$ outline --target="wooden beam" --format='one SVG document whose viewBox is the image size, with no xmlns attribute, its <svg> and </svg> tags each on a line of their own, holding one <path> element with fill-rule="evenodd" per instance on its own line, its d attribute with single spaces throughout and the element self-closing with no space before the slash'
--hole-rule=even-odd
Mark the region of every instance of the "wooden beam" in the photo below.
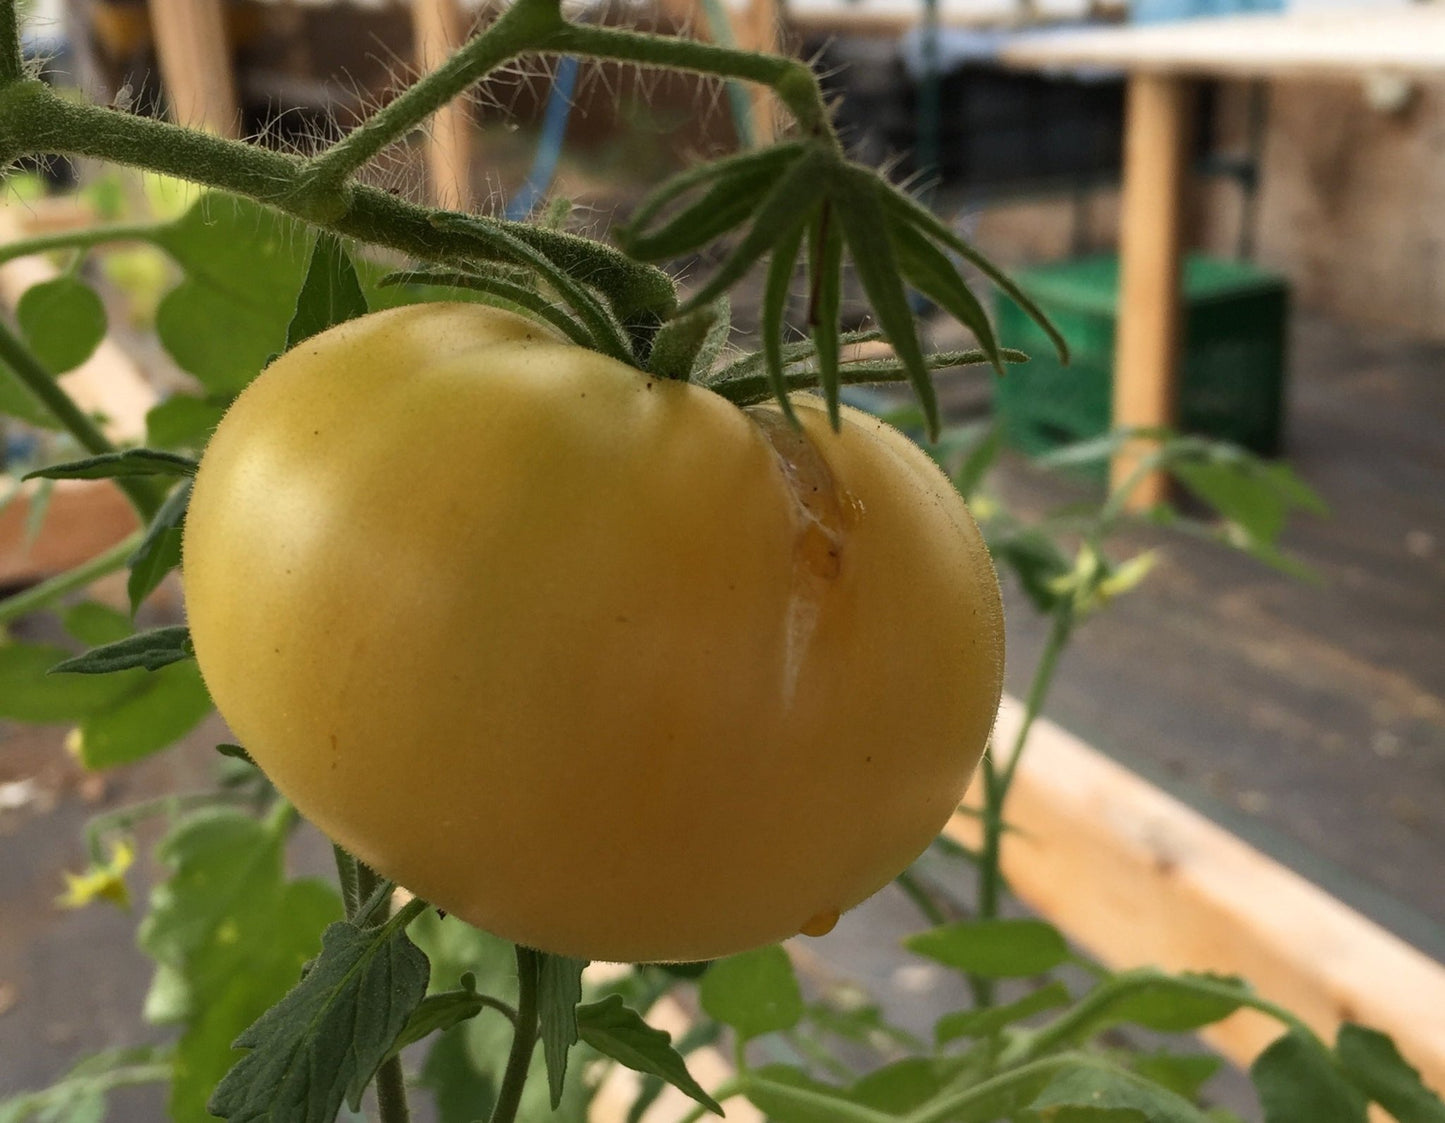
<svg viewBox="0 0 1445 1123">
<path fill-rule="evenodd" d="M 473 129 L 465 99 L 457 99 L 440 109 L 431 119 L 425 145 L 425 159 L 431 198 L 434 205 L 454 210 L 468 210 L 472 201 L 471 170 L 473 151 Z M 457 0 L 412 0 L 415 57 L 419 69 L 426 74 L 434 70 L 463 42 L 465 35 L 463 16 Z"/>
<path fill-rule="evenodd" d="M 1445 1090 L 1445 967 L 1049 721 L 1036 722 L 1005 811 L 1016 830 L 1004 838 L 1002 870 L 1017 897 L 1114 970 L 1155 964 L 1169 970 L 1211 971 L 1244 977 L 1265 997 L 1289 1009 L 1329 1040 L 1343 1020 L 1359 1022 L 1388 1032 L 1430 1086 Z M 1277 1022 L 1252 1012 L 1241 1012 L 1208 1031 L 1204 1037 L 1232 1061 L 1247 1066 L 1282 1029 Z M 1006 699 L 994 743 L 1012 744 L 1022 707 Z M 946 829 L 949 836 L 971 847 L 979 843 L 978 820 L 960 815 Z"/>
<path fill-rule="evenodd" d="M 240 129 L 240 117 L 232 61 L 221 0 L 150 0 L 151 21 L 161 72 L 167 91 L 172 119 L 181 124 L 198 126 L 222 136 L 237 137 Z"/>
<path fill-rule="evenodd" d="M 1172 427 L 1176 416 L 1176 390 L 1180 343 L 1180 279 L 1188 123 L 1192 89 L 1187 79 L 1138 73 L 1129 79 L 1127 107 L 1121 228 L 1119 313 L 1113 388 L 1113 426 L 1118 427 Z M 1136 508 L 1154 505 L 1166 497 L 1166 477 L 1154 472 L 1134 490 L 1131 505 Z M 1131 477 L 1148 446 L 1141 443 L 1123 450 L 1113 461 L 1111 477 L 1115 487 Z"/>
<path fill-rule="evenodd" d="M 749 0 L 736 19 L 736 36 L 741 47 L 746 50 L 775 55 L 782 53 L 779 31 L 781 15 L 778 0 Z M 776 100 L 771 89 L 757 84 L 750 89 L 753 114 L 754 144 L 761 147 L 771 143 L 776 136 Z"/>
</svg>

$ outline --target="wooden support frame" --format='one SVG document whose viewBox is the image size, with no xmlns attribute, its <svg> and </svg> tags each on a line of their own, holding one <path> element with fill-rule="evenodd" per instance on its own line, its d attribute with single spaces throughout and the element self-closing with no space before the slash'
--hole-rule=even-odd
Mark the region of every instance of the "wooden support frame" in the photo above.
<svg viewBox="0 0 1445 1123">
<path fill-rule="evenodd" d="M 431 201 L 435 206 L 455 210 L 469 210 L 473 197 L 471 169 L 474 152 L 474 137 L 471 119 L 465 99 L 456 99 L 439 110 L 431 119 L 425 145 L 425 160 Z M 465 23 L 458 0 L 412 0 L 412 12 L 415 59 L 420 70 L 427 73 L 436 69 L 465 39 Z"/>
<path fill-rule="evenodd" d="M 152 28 L 161 70 L 168 94 L 172 119 L 179 123 L 201 127 L 219 135 L 235 138 L 240 133 L 240 116 L 234 71 L 221 0 L 149 0 Z"/>
<path fill-rule="evenodd" d="M 1188 126 L 1193 90 L 1187 78 L 1139 72 L 1129 78 L 1121 228 L 1119 313 L 1113 388 L 1113 427 L 1171 428 L 1175 422 L 1181 326 L 1181 275 Z M 1129 504 L 1136 509 L 1152 506 L 1167 498 L 1167 478 L 1152 472 L 1133 491 Z M 1142 441 L 1120 451 L 1111 467 L 1111 483 L 1117 487 L 1133 476 L 1148 446 Z"/>
</svg>

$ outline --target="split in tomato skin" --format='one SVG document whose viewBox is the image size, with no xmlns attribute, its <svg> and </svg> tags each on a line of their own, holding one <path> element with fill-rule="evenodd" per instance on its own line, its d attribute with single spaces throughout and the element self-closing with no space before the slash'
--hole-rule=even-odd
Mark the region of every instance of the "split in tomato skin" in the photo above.
<svg viewBox="0 0 1445 1123">
<path fill-rule="evenodd" d="M 989 737 L 1001 689 L 1003 624 L 996 577 L 964 502 L 924 453 L 880 420 L 847 408 L 838 434 L 815 398 L 795 396 L 801 434 L 772 405 L 742 410 L 702 387 L 655 378 L 562 340 L 522 317 L 470 304 L 424 304 L 375 313 L 313 337 L 273 363 L 231 407 L 201 461 L 184 530 L 183 565 L 188 618 L 201 670 L 220 710 L 259 765 L 306 816 L 362 860 L 445 910 L 524 945 L 595 960 L 705 960 L 824 927 L 889 881 L 925 848 L 954 810 Z"/>
</svg>

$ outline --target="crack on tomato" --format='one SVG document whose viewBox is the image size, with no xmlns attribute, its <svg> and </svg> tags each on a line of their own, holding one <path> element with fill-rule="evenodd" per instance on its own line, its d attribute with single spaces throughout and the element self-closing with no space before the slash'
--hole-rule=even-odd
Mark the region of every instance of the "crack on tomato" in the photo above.
<svg viewBox="0 0 1445 1123">
<path fill-rule="evenodd" d="M 806 654 L 811 643 L 829 587 L 841 573 L 847 530 L 859 504 L 840 488 L 828 464 L 808 434 L 772 409 L 755 408 L 746 410 L 772 449 L 791 500 L 795 529 L 792 575 L 786 618 L 783 677 L 783 700 L 786 708 L 792 705 Z"/>
</svg>

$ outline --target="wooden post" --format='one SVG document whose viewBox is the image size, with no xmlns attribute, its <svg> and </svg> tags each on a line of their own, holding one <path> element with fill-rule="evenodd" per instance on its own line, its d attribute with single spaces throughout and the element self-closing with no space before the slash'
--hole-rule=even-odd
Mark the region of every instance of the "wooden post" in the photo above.
<svg viewBox="0 0 1445 1123">
<path fill-rule="evenodd" d="M 741 14 L 737 36 L 740 46 L 747 50 L 771 54 L 780 54 L 779 28 L 780 18 L 778 0 L 750 0 Z M 756 86 L 751 90 L 754 125 L 754 143 L 758 148 L 769 144 L 774 140 L 776 103 L 772 91 L 765 86 Z"/>
<path fill-rule="evenodd" d="M 171 117 L 179 124 L 199 126 L 226 138 L 239 135 L 240 117 L 233 70 L 221 0 L 150 0 L 151 22 L 162 76 L 168 93 Z"/>
<path fill-rule="evenodd" d="M 435 205 L 454 210 L 467 210 L 471 201 L 472 132 L 470 119 L 465 101 L 458 98 L 433 115 L 425 147 L 425 158 L 431 199 Z M 464 35 L 463 20 L 457 0 L 413 0 L 413 24 L 416 62 L 423 72 L 433 71 L 462 43 Z"/>
<path fill-rule="evenodd" d="M 1186 78 L 1138 72 L 1129 78 L 1121 226 L 1121 270 L 1113 396 L 1114 427 L 1168 427 L 1175 423 L 1177 370 L 1180 344 L 1180 274 L 1189 111 L 1192 90 Z M 1148 507 L 1165 499 L 1167 479 L 1161 474 L 1152 474 L 1134 491 L 1131 507 Z M 1121 451 L 1112 465 L 1111 481 L 1117 486 L 1131 475 L 1148 446 L 1136 445 Z"/>
</svg>

